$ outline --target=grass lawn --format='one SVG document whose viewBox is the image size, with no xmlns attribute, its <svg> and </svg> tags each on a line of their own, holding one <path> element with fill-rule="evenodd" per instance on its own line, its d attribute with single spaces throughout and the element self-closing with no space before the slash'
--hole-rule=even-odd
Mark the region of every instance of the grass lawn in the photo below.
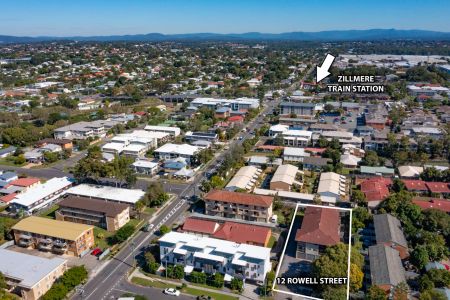
<svg viewBox="0 0 450 300">
<path fill-rule="evenodd" d="M 42 217 L 53 219 L 55 219 L 55 213 L 59 208 L 59 206 L 55 204 L 48 209 L 40 213 L 39 216 Z"/>
<path fill-rule="evenodd" d="M 187 287 L 182 289 L 182 292 L 195 296 L 200 296 L 202 295 L 209 296 L 214 299 L 217 300 L 236 300 L 240 298 L 238 297 L 232 296 L 220 293 L 211 292 L 198 289 L 190 287 Z"/>
<path fill-rule="evenodd" d="M 157 211 L 157 208 L 153 207 L 146 207 L 144 211 L 144 213 L 151 216 L 152 215 Z"/>
<path fill-rule="evenodd" d="M 178 286 L 174 284 L 171 284 L 155 280 L 155 281 L 150 280 L 138 277 L 132 277 L 131 282 L 132 282 L 139 285 L 158 288 L 164 289 L 167 288 L 177 288 Z"/>
<path fill-rule="evenodd" d="M 269 240 L 267 247 L 270 248 L 272 248 L 276 241 L 276 238 L 272 235 Z"/>
<path fill-rule="evenodd" d="M 104 250 L 112 245 L 108 243 L 108 238 L 114 234 L 111 232 L 109 232 L 102 228 L 98 227 L 94 227 L 94 233 L 95 241 L 98 247 Z M 99 234 L 104 236 L 102 237 L 104 238 L 98 238 Z"/>
<path fill-rule="evenodd" d="M 0 158 L 0 165 L 11 166 L 17 167 L 21 167 L 27 164 L 26 162 L 22 164 L 16 164 L 12 161 L 7 159 L 8 158 Z"/>
</svg>

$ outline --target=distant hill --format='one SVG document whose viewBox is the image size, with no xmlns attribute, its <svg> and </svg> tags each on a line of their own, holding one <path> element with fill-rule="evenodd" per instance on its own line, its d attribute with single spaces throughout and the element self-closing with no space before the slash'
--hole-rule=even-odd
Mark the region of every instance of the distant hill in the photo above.
<svg viewBox="0 0 450 300">
<path fill-rule="evenodd" d="M 130 35 L 90 36 L 54 37 L 50 36 L 32 37 L 0 35 L 0 43 L 24 43 L 67 40 L 78 41 L 160 41 L 193 40 L 222 40 L 226 41 L 241 40 L 270 40 L 274 41 L 278 40 L 309 41 L 347 41 L 382 40 L 450 40 L 450 32 L 442 32 L 422 30 L 407 30 L 385 29 L 372 29 L 368 30 L 342 30 L 311 32 L 290 32 L 275 34 L 252 32 L 236 34 L 201 33 L 183 34 L 167 34 L 154 33 Z"/>
</svg>

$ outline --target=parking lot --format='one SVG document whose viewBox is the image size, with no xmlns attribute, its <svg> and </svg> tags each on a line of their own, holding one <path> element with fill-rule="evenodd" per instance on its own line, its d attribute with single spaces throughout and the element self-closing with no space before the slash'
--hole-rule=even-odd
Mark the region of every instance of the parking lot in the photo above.
<svg viewBox="0 0 450 300">
<path fill-rule="evenodd" d="M 85 256 L 80 258 L 69 255 L 59 255 L 49 252 L 41 251 L 37 249 L 25 248 L 14 245 L 7 248 L 9 250 L 27 254 L 40 257 L 48 258 L 50 259 L 56 257 L 62 258 L 67 260 L 67 263 L 69 267 L 84 265 L 89 272 L 93 271 L 93 270 L 97 268 L 106 261 L 100 261 L 94 256 L 90 254 L 86 254 Z"/>
</svg>

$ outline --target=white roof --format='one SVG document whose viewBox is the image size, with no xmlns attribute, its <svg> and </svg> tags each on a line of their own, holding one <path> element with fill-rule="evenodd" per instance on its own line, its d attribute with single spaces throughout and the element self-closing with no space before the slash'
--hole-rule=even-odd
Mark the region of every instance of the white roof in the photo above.
<svg viewBox="0 0 450 300">
<path fill-rule="evenodd" d="M 252 179 L 256 177 L 257 178 L 259 173 L 259 169 L 257 167 L 251 166 L 245 166 L 238 170 L 238 171 L 235 175 L 230 181 L 225 188 L 228 189 L 236 189 L 238 188 L 243 189 L 250 188 L 254 186 L 254 182 L 252 182 Z"/>
<path fill-rule="evenodd" d="M 134 152 L 138 152 L 143 151 L 141 150 L 148 148 L 144 145 L 140 144 L 131 144 L 127 146 L 122 150 L 125 151 Z"/>
<path fill-rule="evenodd" d="M 172 244 L 182 247 L 184 246 L 197 248 L 198 250 L 196 253 L 198 257 L 205 257 L 205 254 L 216 256 L 219 256 L 219 253 L 226 253 L 233 254 L 235 257 L 240 258 L 246 257 L 261 260 L 270 260 L 270 248 L 245 244 L 240 244 L 228 241 L 205 237 L 201 237 L 190 234 L 171 231 L 159 239 L 160 242 Z M 210 253 L 214 251 L 214 255 Z M 213 258 L 211 256 L 207 258 Z"/>
<path fill-rule="evenodd" d="M 398 169 L 399 175 L 402 177 L 416 177 L 420 175 L 423 171 L 423 167 L 415 166 L 399 166 Z"/>
<path fill-rule="evenodd" d="M 280 124 L 276 124 L 276 125 L 271 126 L 269 130 L 271 131 L 278 132 L 283 132 L 289 130 L 289 126 L 287 125 Z"/>
<path fill-rule="evenodd" d="M 160 126 L 146 125 L 148 126 L 145 126 L 144 130 L 154 132 L 170 132 L 176 136 L 177 136 L 181 133 L 181 129 L 178 127 Z"/>
<path fill-rule="evenodd" d="M 340 161 L 342 164 L 352 166 L 357 166 L 358 164 L 361 160 L 362 159 L 351 154 L 346 153 L 341 156 Z"/>
<path fill-rule="evenodd" d="M 53 178 L 42 184 L 40 184 L 29 189 L 25 192 L 17 195 L 11 202 L 27 207 L 45 198 L 62 189 L 72 185 L 72 181 L 70 181 L 68 177 L 63 177 L 61 178 Z"/>
<path fill-rule="evenodd" d="M 299 169 L 295 165 L 286 164 L 278 167 L 271 180 L 271 184 L 273 182 L 283 182 L 292 185 L 295 181 L 296 176 Z"/>
<path fill-rule="evenodd" d="M 115 142 L 111 142 L 106 144 L 102 147 L 102 151 L 109 150 L 113 150 L 119 152 L 117 153 L 121 153 L 123 150 L 125 146 L 126 145 L 119 143 Z"/>
<path fill-rule="evenodd" d="M 288 130 L 283 132 L 282 134 L 283 136 L 294 137 L 302 137 L 307 139 L 311 139 L 312 136 L 312 132 L 311 131 L 299 130 L 294 130 L 290 129 Z"/>
<path fill-rule="evenodd" d="M 274 196 L 277 195 L 282 198 L 295 200 L 300 201 L 308 201 L 312 202 L 314 199 L 314 194 L 310 194 L 294 192 L 286 191 L 274 191 L 276 190 L 265 189 L 255 188 L 252 192 L 258 195 Z M 336 203 L 336 199 L 334 197 L 322 196 L 321 197 L 321 201 L 325 203 L 329 203 L 334 204 Z"/>
<path fill-rule="evenodd" d="M 284 156 L 292 156 L 305 157 L 310 156 L 310 154 L 305 152 L 304 148 L 286 147 L 284 147 L 284 153 L 283 151 Z"/>
<path fill-rule="evenodd" d="M 4 274 L 7 277 L 12 277 L 20 280 L 19 286 L 27 288 L 31 288 L 47 276 L 57 268 L 67 261 L 59 257 L 55 257 L 50 259 L 46 258 L 3 249 L 0 249 L 0 261 L 2 262 L 0 265 L 0 272 Z"/>
<path fill-rule="evenodd" d="M 324 193 L 328 192 L 333 194 L 338 195 L 340 194 L 341 188 L 345 182 L 342 181 L 346 181 L 339 174 L 332 172 L 324 172 L 326 173 L 322 173 L 319 182 L 317 193 Z"/>
<path fill-rule="evenodd" d="M 177 144 L 167 143 L 155 150 L 155 152 L 170 153 L 172 153 L 180 155 L 186 155 L 191 156 L 193 155 L 201 149 L 198 147 L 187 144 Z"/>
<path fill-rule="evenodd" d="M 134 204 L 140 200 L 145 194 L 145 192 L 141 190 L 137 189 L 129 189 L 119 188 L 107 186 L 101 186 L 86 184 L 81 184 L 71 188 L 67 190 L 67 194 L 71 194 L 80 196 L 96 198 L 127 203 Z"/>
<path fill-rule="evenodd" d="M 132 166 L 137 167 L 150 168 L 154 168 L 158 166 L 158 164 L 157 163 L 145 160 L 136 160 L 132 165 Z"/>
</svg>

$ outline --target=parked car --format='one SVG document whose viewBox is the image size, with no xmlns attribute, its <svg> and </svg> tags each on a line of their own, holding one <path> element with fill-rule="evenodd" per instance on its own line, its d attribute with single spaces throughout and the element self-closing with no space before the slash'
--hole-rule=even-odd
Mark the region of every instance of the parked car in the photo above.
<svg viewBox="0 0 450 300">
<path fill-rule="evenodd" d="M 164 293 L 168 295 L 177 296 L 178 296 L 180 295 L 180 291 L 173 288 L 168 288 L 164 290 Z"/>
<path fill-rule="evenodd" d="M 91 253 L 91 255 L 96 256 L 100 255 L 102 252 L 103 251 L 99 248 L 95 248 Z"/>
</svg>

